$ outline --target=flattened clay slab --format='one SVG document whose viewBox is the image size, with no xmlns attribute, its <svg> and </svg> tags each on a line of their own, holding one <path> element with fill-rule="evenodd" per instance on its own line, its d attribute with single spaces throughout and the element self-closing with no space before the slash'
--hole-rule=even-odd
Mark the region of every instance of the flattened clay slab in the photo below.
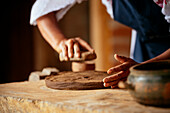
<svg viewBox="0 0 170 113">
<path fill-rule="evenodd" d="M 87 51 L 88 52 L 83 52 L 81 53 L 81 57 L 79 58 L 75 57 L 75 54 L 73 58 L 69 58 L 68 61 L 73 61 L 77 62 L 75 61 L 79 62 L 93 60 L 97 58 L 97 57 L 95 52 L 91 52 Z M 60 53 L 59 56 L 60 61 L 66 61 L 64 56 L 63 53 Z"/>
<path fill-rule="evenodd" d="M 54 89 L 69 90 L 78 90 L 95 89 L 100 89 L 104 88 L 102 79 L 109 75 L 105 72 L 97 71 L 84 71 L 82 72 L 61 72 L 56 75 L 51 75 L 45 78 L 45 82 L 47 87 Z"/>
</svg>

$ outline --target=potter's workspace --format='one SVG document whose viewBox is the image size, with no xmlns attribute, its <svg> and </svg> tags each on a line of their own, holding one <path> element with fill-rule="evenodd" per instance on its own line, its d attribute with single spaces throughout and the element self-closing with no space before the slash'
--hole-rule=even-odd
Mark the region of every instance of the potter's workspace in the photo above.
<svg viewBox="0 0 170 113">
<path fill-rule="evenodd" d="M 111 113 L 109 112 L 115 113 L 130 112 L 128 113 L 140 112 L 144 112 L 153 113 L 157 112 L 162 113 L 170 113 L 170 108 L 168 108 L 170 104 L 170 93 L 169 84 L 170 76 L 169 78 L 170 68 L 170 60 L 167 61 L 155 62 L 148 64 L 137 65 L 131 68 L 131 72 L 126 82 L 119 82 L 119 88 L 114 89 L 106 88 L 103 85 L 102 78 L 108 76 L 106 73 L 98 71 L 88 70 L 72 72 L 60 72 L 55 68 L 49 67 L 45 68 L 41 71 L 37 72 L 32 72 L 29 77 L 28 81 L 3 84 L 0 85 L 1 92 L 0 93 L 1 108 L 1 112 L 40 112 L 47 113 L 45 112 L 64 113 Z"/>
<path fill-rule="evenodd" d="M 170 0 L 115 0 L 31 0 L 27 1 L 11 1 L 4 7 L 10 10 L 3 10 L 2 16 L 4 17 L 1 26 L 3 30 L 1 39 L 3 47 L 2 47 L 0 90 L 0 113 L 170 113 L 170 22 Z"/>
</svg>

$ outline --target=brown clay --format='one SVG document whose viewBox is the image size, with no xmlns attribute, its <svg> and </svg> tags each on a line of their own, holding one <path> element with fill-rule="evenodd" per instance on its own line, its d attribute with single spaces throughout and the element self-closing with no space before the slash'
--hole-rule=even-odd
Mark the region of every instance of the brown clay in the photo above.
<svg viewBox="0 0 170 113">
<path fill-rule="evenodd" d="M 73 90 L 77 90 L 94 89 L 104 88 L 102 79 L 109 75 L 105 72 L 97 71 L 85 71 L 83 72 L 61 72 L 56 75 L 52 75 L 45 78 L 45 82 L 47 87 L 55 89 Z"/>
<path fill-rule="evenodd" d="M 95 70 L 95 63 L 93 62 L 72 62 L 72 71 L 75 72 L 85 71 L 90 70 Z"/>
</svg>

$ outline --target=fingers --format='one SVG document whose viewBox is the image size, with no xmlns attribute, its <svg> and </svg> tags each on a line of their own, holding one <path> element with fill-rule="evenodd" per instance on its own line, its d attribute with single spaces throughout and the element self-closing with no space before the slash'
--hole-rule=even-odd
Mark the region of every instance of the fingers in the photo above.
<svg viewBox="0 0 170 113">
<path fill-rule="evenodd" d="M 118 83 L 121 81 L 126 81 L 127 79 L 128 78 L 124 78 L 122 79 L 116 84 L 111 86 L 112 89 L 117 88 L 118 88 Z"/>
<path fill-rule="evenodd" d="M 126 81 L 127 79 L 127 77 L 126 77 L 124 78 L 123 78 L 119 80 L 117 80 L 112 82 L 104 83 L 104 86 L 107 87 L 111 86 L 111 88 L 115 88 L 119 86 L 118 85 L 119 81 Z"/>
<path fill-rule="evenodd" d="M 111 68 L 107 71 L 108 74 L 112 74 L 116 72 L 128 70 L 130 68 L 131 64 L 128 62 L 126 62 L 124 63 Z"/>
<path fill-rule="evenodd" d="M 81 46 L 91 52 L 94 52 L 94 48 L 93 50 L 88 43 L 80 38 L 75 38 L 75 39 L 80 45 Z"/>
<path fill-rule="evenodd" d="M 60 46 L 60 47 L 62 51 L 62 53 L 66 61 L 68 61 L 68 52 L 67 47 L 64 43 L 63 41 L 61 45 Z"/>
<path fill-rule="evenodd" d="M 75 57 L 80 58 L 80 51 L 79 44 L 77 43 L 75 43 L 74 46 Z"/>
<path fill-rule="evenodd" d="M 116 72 L 128 70 L 130 67 L 138 63 L 133 60 L 129 58 L 122 56 L 118 56 L 116 53 L 114 56 L 116 60 L 117 60 L 123 64 L 121 64 L 111 68 L 107 71 L 108 74 L 112 74 Z"/>
<path fill-rule="evenodd" d="M 118 88 L 118 85 L 115 85 L 110 87 L 113 88 L 111 89 Z"/>
<path fill-rule="evenodd" d="M 125 71 L 121 71 L 115 74 L 104 78 L 103 81 L 104 83 L 111 82 L 117 80 L 119 80 L 128 76 L 129 74 L 129 70 Z"/>
<path fill-rule="evenodd" d="M 120 56 L 116 54 L 115 53 L 114 58 L 121 63 L 127 62 L 128 61 L 132 59 L 122 56 Z"/>
<path fill-rule="evenodd" d="M 115 74 L 104 78 L 103 81 L 104 83 L 111 82 L 112 81 L 117 80 L 121 77 L 119 76 L 122 76 L 123 72 L 122 70 L 121 72 L 119 72 Z"/>
<path fill-rule="evenodd" d="M 104 83 L 105 88 L 106 87 L 113 86 L 117 84 L 118 84 L 119 81 L 115 81 L 108 83 Z"/>
<path fill-rule="evenodd" d="M 69 39 L 67 42 L 68 50 L 68 54 L 71 59 L 74 55 L 73 52 L 73 48 L 74 40 L 73 39 Z"/>
</svg>

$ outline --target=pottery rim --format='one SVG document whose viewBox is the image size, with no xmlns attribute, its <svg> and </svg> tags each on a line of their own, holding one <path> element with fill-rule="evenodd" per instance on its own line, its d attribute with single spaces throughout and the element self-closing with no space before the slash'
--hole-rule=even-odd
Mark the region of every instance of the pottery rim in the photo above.
<svg viewBox="0 0 170 113">
<path fill-rule="evenodd" d="M 159 74 L 162 75 L 170 75 L 170 67 L 169 67 L 165 69 L 160 69 L 156 70 L 148 69 L 150 70 L 145 69 L 139 70 L 141 69 L 135 69 L 143 65 L 151 64 L 160 63 L 168 63 L 166 64 L 170 65 L 170 60 L 161 60 L 159 61 L 148 63 L 139 64 L 135 65 L 130 68 L 130 74 L 134 75 L 135 76 L 149 76 L 147 75 L 154 76 Z"/>
</svg>

